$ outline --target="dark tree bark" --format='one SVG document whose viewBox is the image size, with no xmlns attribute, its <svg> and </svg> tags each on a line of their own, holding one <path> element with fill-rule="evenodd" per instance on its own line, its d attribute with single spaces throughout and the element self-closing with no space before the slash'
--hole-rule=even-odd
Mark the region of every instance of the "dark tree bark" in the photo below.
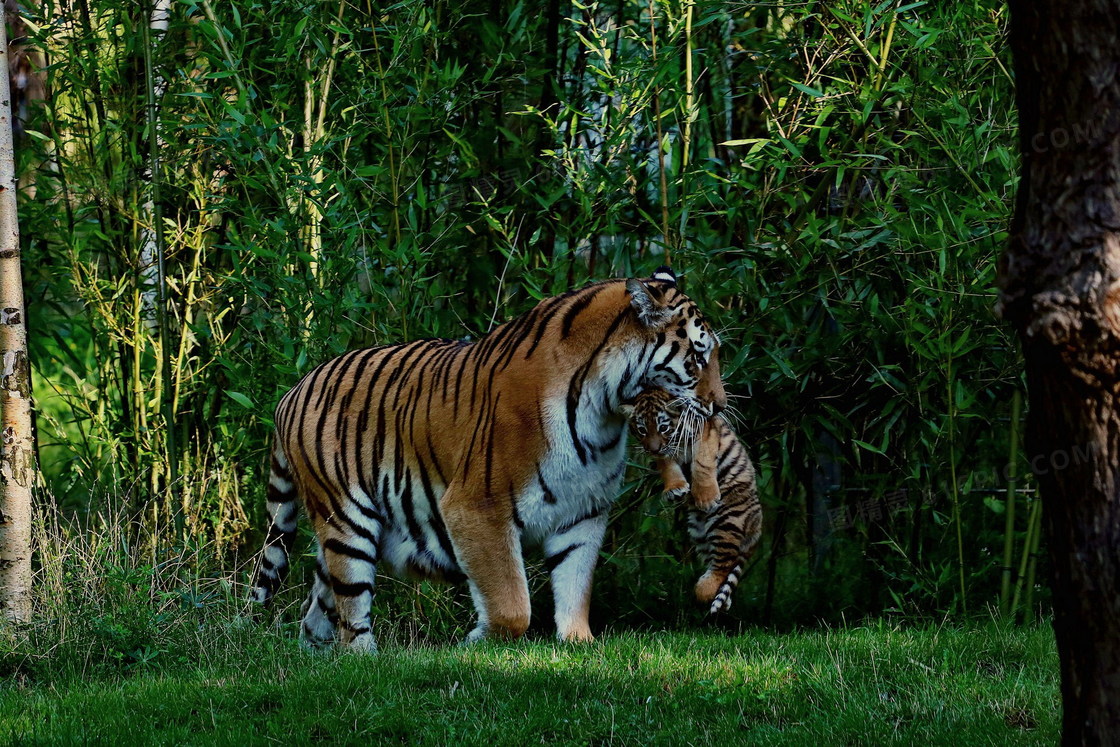
<svg viewBox="0 0 1120 747">
<path fill-rule="evenodd" d="M 1054 625 L 1061 664 L 1064 745 L 1120 745 L 1120 304 L 1120 0 L 1037 1 L 1011 0 L 1010 40 L 1015 59 L 1023 170 L 1008 248 L 1000 266 L 1001 312 L 1018 332 L 1025 356 L 1029 394 L 1028 445 L 1043 501 L 1045 535 L 1053 566 Z"/>
</svg>

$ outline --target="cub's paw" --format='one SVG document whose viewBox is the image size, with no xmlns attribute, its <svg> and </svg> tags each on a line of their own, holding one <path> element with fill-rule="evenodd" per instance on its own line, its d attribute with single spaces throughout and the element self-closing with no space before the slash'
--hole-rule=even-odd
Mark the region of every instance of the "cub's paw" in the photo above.
<svg viewBox="0 0 1120 747">
<path fill-rule="evenodd" d="M 721 503 L 721 493 L 716 486 L 702 485 L 692 490 L 693 502 L 697 508 L 710 513 L 715 507 Z"/>
<path fill-rule="evenodd" d="M 687 483 L 675 483 L 670 485 L 666 485 L 663 494 L 666 499 L 674 500 L 686 496 L 690 491 L 690 485 Z"/>
</svg>

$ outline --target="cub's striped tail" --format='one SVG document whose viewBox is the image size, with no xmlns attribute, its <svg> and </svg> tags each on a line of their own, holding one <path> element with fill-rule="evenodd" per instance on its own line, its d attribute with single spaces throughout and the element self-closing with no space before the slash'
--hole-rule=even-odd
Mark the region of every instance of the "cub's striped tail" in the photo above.
<svg viewBox="0 0 1120 747">
<path fill-rule="evenodd" d="M 741 576 L 744 564 L 744 560 L 741 559 L 730 572 L 725 580 L 720 586 L 715 596 L 712 601 L 709 611 L 709 615 L 714 615 L 723 610 L 730 610 L 731 606 L 731 596 L 738 583 Z"/>
<path fill-rule="evenodd" d="M 270 602 L 286 575 L 289 565 L 289 555 L 295 538 L 298 507 L 297 495 L 287 460 L 278 443 L 274 443 L 272 454 L 270 476 L 267 491 L 267 508 L 271 521 L 254 578 L 250 595 L 253 601 L 266 605 Z"/>
</svg>

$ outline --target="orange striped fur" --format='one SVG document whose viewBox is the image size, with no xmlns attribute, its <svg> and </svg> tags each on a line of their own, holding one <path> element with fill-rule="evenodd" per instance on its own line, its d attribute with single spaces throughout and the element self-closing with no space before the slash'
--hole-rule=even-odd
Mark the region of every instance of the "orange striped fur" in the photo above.
<svg viewBox="0 0 1120 747">
<path fill-rule="evenodd" d="M 530 608 L 522 548 L 540 549 L 551 577 L 558 637 L 564 640 L 591 640 L 587 613 L 591 580 L 610 507 L 617 495 L 625 463 L 626 422 L 617 409 L 645 386 L 657 385 L 703 408 L 718 409 L 725 405 L 715 337 L 694 303 L 677 288 L 672 274 L 661 270 L 652 279 L 603 281 L 547 300 L 475 342 L 429 340 L 349 352 L 314 369 L 279 401 L 267 506 L 272 519 L 252 595 L 266 604 L 282 582 L 295 529 L 298 495 L 318 537 L 318 561 L 314 582 L 304 607 L 302 638 L 315 646 L 336 641 L 355 650 L 375 649 L 370 612 L 377 566 L 397 575 L 468 582 L 479 620 L 468 639 L 520 637 L 529 624 Z"/>
</svg>

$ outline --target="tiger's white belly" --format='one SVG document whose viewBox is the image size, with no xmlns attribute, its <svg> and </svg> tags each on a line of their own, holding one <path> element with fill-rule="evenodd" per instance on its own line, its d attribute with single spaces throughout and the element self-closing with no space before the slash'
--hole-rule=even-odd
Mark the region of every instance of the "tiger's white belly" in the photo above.
<svg viewBox="0 0 1120 747">
<path fill-rule="evenodd" d="M 400 578 L 432 578 L 438 580 L 448 578 L 461 571 L 456 560 L 441 549 L 435 541 L 419 542 L 400 526 L 390 526 L 383 538 L 381 559 L 384 569 L 394 576 Z"/>
<path fill-rule="evenodd" d="M 626 425 L 621 424 L 621 434 L 617 430 L 599 431 L 585 427 L 579 429 L 595 455 L 584 464 L 572 442 L 565 416 L 561 417 L 559 405 L 549 408 L 549 442 L 551 446 L 541 461 L 540 478 L 530 480 L 523 492 L 518 506 L 520 519 L 524 525 L 523 543 L 537 546 L 544 538 L 580 520 L 607 510 L 617 499 L 625 466 L 626 440 Z M 583 411 L 578 421 L 588 416 Z"/>
<path fill-rule="evenodd" d="M 585 447 L 586 464 L 581 460 L 570 434 L 563 405 L 559 403 L 546 408 L 549 448 L 540 460 L 539 473 L 531 476 L 517 498 L 517 519 L 522 523 L 522 546 L 538 547 L 550 536 L 566 530 L 583 520 L 608 510 L 617 498 L 625 466 L 626 436 L 624 420 L 621 433 L 614 429 L 579 428 Z M 439 484 L 430 484 L 433 500 L 429 503 L 418 480 L 414 479 L 411 486 L 382 484 L 381 498 L 389 504 L 388 520 L 382 531 L 380 559 L 384 569 L 397 577 L 443 577 L 452 580 L 461 570 L 451 547 L 441 541 L 433 523 L 432 508 L 438 506 L 446 487 Z M 582 409 L 577 415 L 579 425 L 595 415 Z"/>
<path fill-rule="evenodd" d="M 543 459 L 543 473 L 548 491 L 534 480 L 524 490 L 518 502 L 518 514 L 523 525 L 522 540 L 524 546 L 539 547 L 546 537 L 585 518 L 607 511 L 618 496 L 625 459 L 625 440 L 621 439 L 618 449 L 600 454 L 597 461 L 586 466 L 582 465 L 573 450 L 570 454 L 554 453 Z M 397 577 L 445 575 L 459 570 L 458 563 L 440 545 L 428 512 L 415 510 L 417 526 L 411 528 L 402 520 L 394 521 L 384 528 L 381 546 L 381 560 L 386 571 Z M 393 495 L 390 500 L 399 507 L 400 495 Z M 438 497 L 444 490 L 441 485 L 435 489 Z M 403 515 L 398 509 L 394 516 L 399 519 Z M 419 542 L 415 530 L 419 528 Z"/>
</svg>

